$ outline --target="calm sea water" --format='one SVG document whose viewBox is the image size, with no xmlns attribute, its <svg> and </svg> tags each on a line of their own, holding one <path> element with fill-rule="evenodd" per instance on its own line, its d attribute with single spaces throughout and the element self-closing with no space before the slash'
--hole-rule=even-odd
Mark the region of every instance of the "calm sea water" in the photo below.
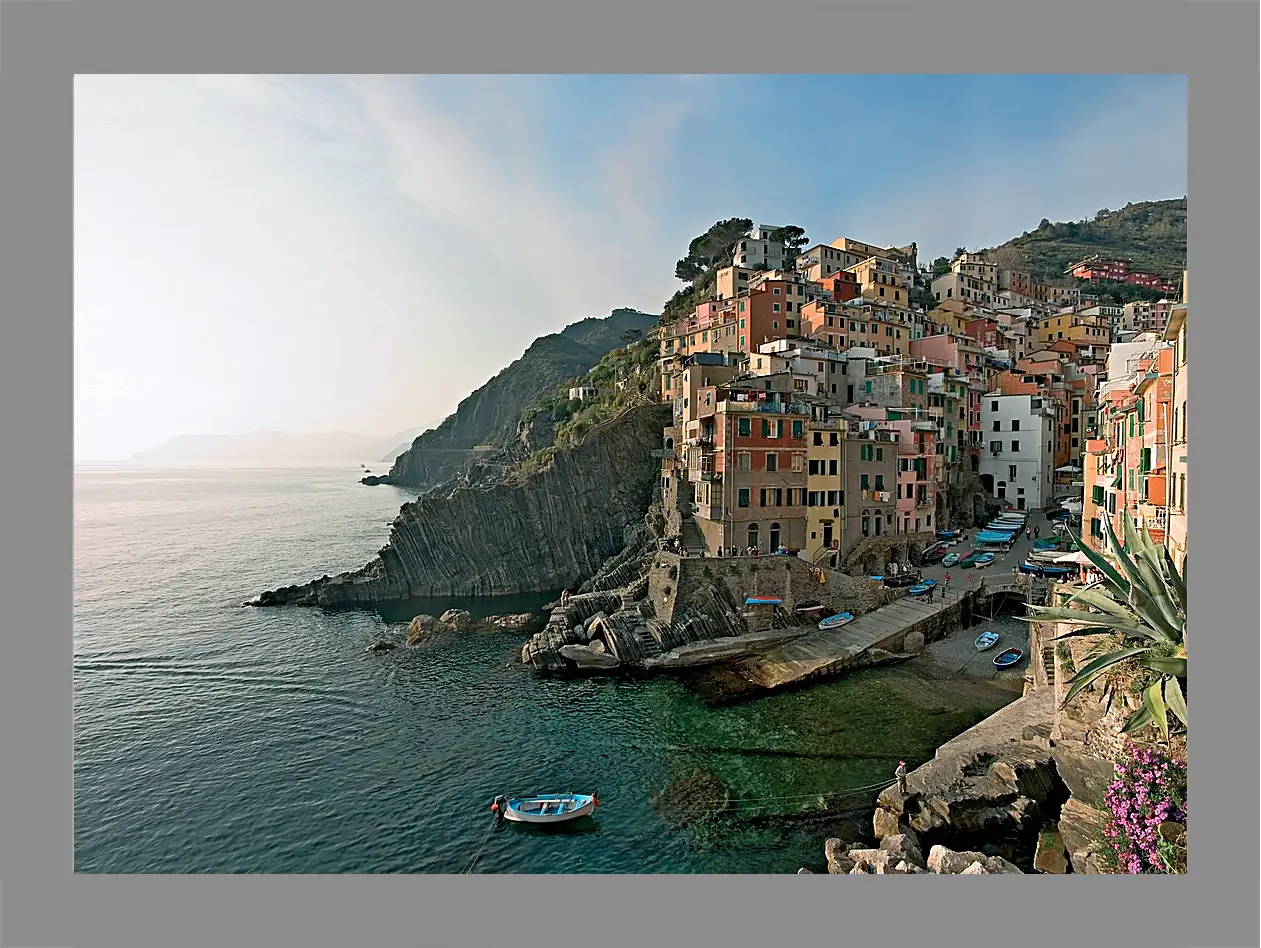
<svg viewBox="0 0 1261 948">
<path fill-rule="evenodd" d="M 465 872 L 655 872 L 788 872 L 819 863 L 829 825 L 788 818 L 815 794 L 887 781 L 897 760 L 924 761 L 937 746 L 1006 701 L 895 669 L 866 671 L 829 684 L 723 709 L 708 709 L 676 681 L 551 680 L 535 677 L 513 662 L 523 641 L 518 633 L 449 635 L 426 645 L 367 656 L 363 648 L 377 637 L 402 638 L 409 615 L 460 605 L 482 615 L 539 608 L 547 596 L 476 602 L 422 602 L 386 611 L 257 610 L 240 604 L 263 589 L 357 567 L 381 548 L 398 507 L 412 496 L 393 488 L 360 486 L 356 470 L 93 471 L 75 474 L 75 867 L 78 872 L 183 873 Z M 602 796 L 597 819 L 564 834 L 513 827 L 490 835 L 489 803 L 497 793 L 594 790 Z M 689 829 L 671 828 L 651 806 L 651 795 L 700 767 L 717 773 L 740 802 L 734 818 Z"/>
</svg>

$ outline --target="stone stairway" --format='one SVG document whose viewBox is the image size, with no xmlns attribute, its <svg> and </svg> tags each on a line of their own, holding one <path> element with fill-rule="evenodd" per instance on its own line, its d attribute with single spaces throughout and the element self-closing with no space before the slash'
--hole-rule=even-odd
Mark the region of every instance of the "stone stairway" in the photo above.
<svg viewBox="0 0 1261 948">
<path fill-rule="evenodd" d="M 690 556 L 699 556 L 701 552 L 706 550 L 706 544 L 703 534 L 693 518 L 689 516 L 684 519 L 682 524 L 681 537 L 684 546 Z"/>
</svg>

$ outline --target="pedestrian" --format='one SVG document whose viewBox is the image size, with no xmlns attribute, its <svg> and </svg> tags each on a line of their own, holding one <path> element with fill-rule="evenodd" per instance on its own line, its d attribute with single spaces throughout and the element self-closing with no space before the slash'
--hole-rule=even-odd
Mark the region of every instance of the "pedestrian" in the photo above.
<svg viewBox="0 0 1261 948">
<path fill-rule="evenodd" d="M 723 553 L 723 548 L 724 547 L 720 546 L 717 549 L 717 557 L 722 558 L 724 554 Z"/>
<path fill-rule="evenodd" d="M 1032 540 L 1032 530 L 1026 529 L 1025 533 L 1026 535 L 1026 539 L 1030 541 Z"/>
<path fill-rule="evenodd" d="M 570 600 L 570 592 L 568 589 L 564 589 L 561 595 L 561 603 L 562 607 L 567 606 Z"/>
<path fill-rule="evenodd" d="M 1033 536 L 1036 541 L 1040 536 L 1040 527 L 1035 525 L 1033 532 Z"/>
<path fill-rule="evenodd" d="M 908 793 L 907 782 L 907 773 L 905 761 L 900 761 L 898 766 L 895 771 L 895 775 L 899 792 L 904 795 Z"/>
</svg>

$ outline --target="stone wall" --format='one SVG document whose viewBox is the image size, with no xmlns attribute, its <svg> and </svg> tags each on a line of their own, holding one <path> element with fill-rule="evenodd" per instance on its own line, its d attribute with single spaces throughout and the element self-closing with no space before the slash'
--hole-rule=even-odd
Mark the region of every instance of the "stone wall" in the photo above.
<svg viewBox="0 0 1261 948">
<path fill-rule="evenodd" d="M 912 556 L 916 556 L 936 540 L 935 532 L 929 531 L 912 534 L 890 534 L 867 537 L 843 557 L 843 567 L 850 575 L 861 576 L 881 574 L 888 562 L 903 564 L 910 562 Z"/>
</svg>

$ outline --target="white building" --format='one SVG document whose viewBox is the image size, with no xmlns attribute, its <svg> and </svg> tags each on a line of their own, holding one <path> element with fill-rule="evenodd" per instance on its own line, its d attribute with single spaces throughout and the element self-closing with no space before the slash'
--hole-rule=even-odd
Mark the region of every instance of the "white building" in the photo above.
<svg viewBox="0 0 1261 948">
<path fill-rule="evenodd" d="M 732 262 L 735 267 L 754 269 L 764 269 L 781 270 L 791 266 L 792 261 L 786 261 L 782 243 L 770 240 L 770 235 L 779 228 L 765 225 L 759 225 L 737 243 Z"/>
<path fill-rule="evenodd" d="M 1053 480 L 1055 425 L 1055 409 L 1051 400 L 1032 395 L 1005 395 L 990 393 L 982 397 L 981 416 L 983 445 L 979 469 L 982 485 L 994 497 L 1019 509 L 1041 509 L 1050 497 Z"/>
<path fill-rule="evenodd" d="M 569 388 L 569 399 L 584 401 L 594 398 L 598 395 L 598 389 L 593 386 L 579 386 Z"/>
</svg>

